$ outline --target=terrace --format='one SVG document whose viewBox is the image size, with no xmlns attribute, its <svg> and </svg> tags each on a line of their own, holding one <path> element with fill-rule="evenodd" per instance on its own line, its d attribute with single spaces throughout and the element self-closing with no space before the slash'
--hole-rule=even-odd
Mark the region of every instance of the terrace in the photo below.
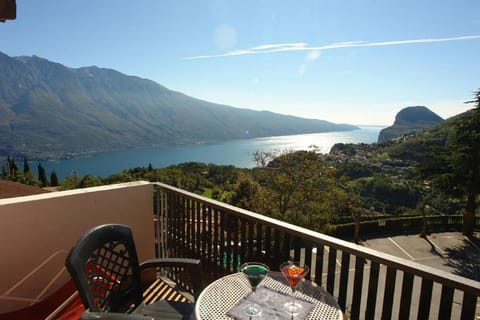
<svg viewBox="0 0 480 320">
<path fill-rule="evenodd" d="M 480 294 L 480 283 L 433 268 L 386 254 L 270 218 L 159 183 L 136 182 L 130 183 L 20 197 L 0 200 L 0 213 L 2 221 L 0 228 L 3 258 L 0 267 L 0 318 L 20 318 L 24 309 L 47 319 L 55 319 L 64 312 L 64 307 L 77 297 L 69 285 L 69 277 L 64 267 L 64 259 L 69 249 L 84 231 L 93 226 L 105 223 L 122 223 L 130 226 L 133 230 L 140 261 L 154 257 L 194 257 L 202 260 L 204 271 L 203 278 L 205 284 L 226 274 L 235 272 L 244 260 L 261 260 L 273 268 L 290 257 L 304 260 L 311 265 L 310 279 L 327 289 L 338 301 L 346 315 L 354 319 L 474 319 L 480 315 L 477 301 Z M 52 308 L 38 309 L 46 301 L 54 302 Z"/>
</svg>

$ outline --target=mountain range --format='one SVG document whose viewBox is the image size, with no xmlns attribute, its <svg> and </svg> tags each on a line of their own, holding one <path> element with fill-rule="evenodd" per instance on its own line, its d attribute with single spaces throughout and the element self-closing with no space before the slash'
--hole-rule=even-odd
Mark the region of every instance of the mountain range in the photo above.
<svg viewBox="0 0 480 320">
<path fill-rule="evenodd" d="M 236 139 L 320 132 L 354 130 L 356 126 L 278 114 L 267 111 L 256 111 L 207 102 L 170 90 L 154 81 L 124 74 L 114 70 L 96 67 L 71 68 L 36 56 L 28 57 L 11 57 L 0 52 L 0 156 L 9 154 L 15 156 L 26 155 L 32 158 L 56 158 L 65 156 L 126 148 L 151 147 L 166 145 L 208 143 Z"/>
</svg>

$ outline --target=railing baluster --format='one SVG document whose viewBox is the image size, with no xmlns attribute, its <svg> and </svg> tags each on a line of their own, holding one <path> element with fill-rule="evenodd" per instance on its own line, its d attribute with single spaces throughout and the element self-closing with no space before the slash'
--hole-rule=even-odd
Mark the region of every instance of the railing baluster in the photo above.
<svg viewBox="0 0 480 320">
<path fill-rule="evenodd" d="M 173 237 L 174 241 L 172 250 L 173 254 L 173 256 L 179 256 L 179 246 L 180 248 L 178 241 L 178 224 L 179 226 L 178 219 L 178 203 L 179 195 L 173 195 L 172 217 L 173 223 Z"/>
<path fill-rule="evenodd" d="M 190 230 L 191 253 L 191 257 L 195 257 L 196 250 L 195 252 L 196 239 L 195 228 L 196 223 L 195 214 L 196 216 L 195 201 L 192 199 L 190 199 L 190 223 L 189 221 L 190 226 L 189 230 Z"/>
<path fill-rule="evenodd" d="M 267 265 L 271 265 L 271 248 L 272 244 L 271 229 L 270 227 L 266 227 L 265 230 L 265 239 L 264 243 L 265 255 L 265 262 Z"/>
<path fill-rule="evenodd" d="M 412 292 L 414 277 L 412 274 L 403 272 L 402 288 L 400 304 L 399 317 L 401 319 L 408 319 L 410 316 L 412 293 Z"/>
<path fill-rule="evenodd" d="M 280 244 L 281 235 L 279 230 L 275 229 L 274 232 L 274 241 L 273 258 L 272 263 L 274 268 L 278 268 L 276 267 L 279 266 L 283 260 L 282 258 L 281 247 L 281 242 Z"/>
<path fill-rule="evenodd" d="M 192 236 L 192 228 L 191 209 L 192 211 L 191 206 L 192 200 L 190 199 L 185 199 L 186 203 L 186 209 L 185 207 L 186 215 L 186 222 L 185 220 L 186 226 L 186 237 L 188 256 L 192 256 L 191 255 L 193 251 L 193 247 L 192 240 L 194 239 Z"/>
<path fill-rule="evenodd" d="M 202 225 L 201 232 L 201 253 L 205 262 L 204 268 L 209 268 L 210 264 L 210 260 L 208 256 L 207 249 L 207 242 L 205 238 L 207 234 L 207 213 L 208 207 L 206 204 L 202 204 L 202 222 L 201 227 Z"/>
<path fill-rule="evenodd" d="M 324 250 L 324 246 L 322 245 L 318 245 L 317 243 L 316 249 L 317 247 L 316 255 L 315 274 L 315 282 L 320 286 L 322 286 L 323 280 L 323 274 Z"/>
<path fill-rule="evenodd" d="M 421 288 L 419 306 L 418 311 L 418 315 L 417 319 L 428 319 L 430 312 L 431 301 L 432 295 L 433 281 L 424 278 L 422 279 Z"/>
<path fill-rule="evenodd" d="M 171 252 L 173 228 L 172 213 L 172 204 L 171 199 L 172 195 L 169 193 L 167 194 L 166 195 L 166 203 L 168 203 L 168 205 L 167 209 L 165 213 L 165 227 L 167 235 L 166 243 L 165 246 L 166 250 L 165 253 L 165 257 L 170 257 Z"/>
<path fill-rule="evenodd" d="M 239 219 L 235 216 L 232 221 L 233 235 L 233 248 L 232 267 L 232 271 L 235 272 L 240 271 L 239 268 L 239 256 L 240 252 L 239 247 L 241 245 L 239 241 L 239 232 L 238 227 Z"/>
<path fill-rule="evenodd" d="M 212 246 L 213 228 L 213 208 L 210 206 L 208 206 L 208 210 L 206 213 L 206 219 L 207 233 L 205 234 L 206 248 L 207 253 L 209 258 L 208 257 L 209 262 L 208 267 L 211 269 L 214 262 L 214 258 L 212 250 L 213 250 Z"/>
<path fill-rule="evenodd" d="M 330 247 L 329 249 L 328 260 L 327 281 L 327 290 L 330 294 L 334 295 L 334 287 L 336 268 L 336 260 L 337 250 L 334 248 Z"/>
<path fill-rule="evenodd" d="M 350 256 L 347 252 L 342 252 L 341 271 L 340 276 L 339 291 L 338 302 L 341 308 L 341 309 L 345 311 L 346 307 L 347 286 L 348 286 L 349 267 L 350 263 Z"/>
<path fill-rule="evenodd" d="M 184 225 L 185 240 L 187 251 L 187 256 L 191 256 L 192 254 L 192 248 L 191 227 L 191 207 L 190 209 L 191 204 L 191 200 L 187 198 L 184 198 L 185 208 L 184 207 L 185 213 L 184 219 L 185 227 Z"/>
<path fill-rule="evenodd" d="M 469 320 L 474 319 L 475 315 L 477 300 L 477 296 L 470 294 L 469 294 L 465 292 L 463 297 L 461 315 L 461 320 Z"/>
<path fill-rule="evenodd" d="M 224 211 L 220 211 L 220 229 L 221 227 L 220 234 L 220 239 L 219 262 L 221 265 L 221 272 L 220 276 L 226 273 L 226 265 L 225 265 L 223 260 L 226 255 L 225 248 L 226 237 L 225 236 L 226 218 L 226 214 Z"/>
<path fill-rule="evenodd" d="M 179 250 L 181 250 L 181 256 L 183 257 L 187 255 L 189 255 L 188 254 L 185 249 L 187 248 L 187 240 L 185 235 L 186 219 L 186 215 L 185 208 L 186 206 L 185 201 L 185 197 L 181 197 L 180 199 L 179 212 L 178 216 L 180 224 L 180 242 L 181 246 L 180 246 Z"/>
<path fill-rule="evenodd" d="M 254 224 L 251 220 L 247 222 L 248 226 L 248 260 L 252 260 L 254 255 L 254 245 L 255 247 L 254 240 Z"/>
<path fill-rule="evenodd" d="M 371 261 L 368 286 L 367 302 L 365 314 L 365 320 L 372 320 L 375 318 L 376 304 L 378 285 L 379 275 L 379 271 L 380 267 L 378 263 Z"/>
<path fill-rule="evenodd" d="M 282 253 L 283 255 L 283 261 L 291 260 L 293 257 L 292 258 L 290 253 L 291 243 L 291 239 L 290 234 L 286 233 L 284 234 L 283 245 Z"/>
<path fill-rule="evenodd" d="M 231 219 L 233 218 L 230 216 L 226 216 L 226 228 L 227 226 L 226 233 L 226 253 L 225 257 L 226 263 L 226 271 L 229 273 L 233 272 L 232 271 L 232 248 L 233 236 L 231 228 L 232 223 Z"/>
<path fill-rule="evenodd" d="M 216 274 L 215 275 L 219 274 L 219 269 L 218 262 L 220 261 L 219 250 L 220 246 L 219 231 L 219 213 L 218 209 L 214 209 L 213 214 L 213 274 Z"/>
<path fill-rule="evenodd" d="M 202 258 L 201 251 L 201 216 L 202 206 L 200 202 L 196 200 L 196 207 L 195 205 L 196 215 L 196 225 L 195 232 L 196 248 L 196 252 L 197 258 Z"/>
<path fill-rule="evenodd" d="M 382 315 L 382 319 L 391 319 L 395 288 L 396 273 L 396 269 L 388 266 L 386 274 L 385 287 L 383 299 Z"/>
<path fill-rule="evenodd" d="M 294 254 L 293 256 L 295 261 L 299 261 L 300 260 L 302 245 L 302 239 L 296 237 L 292 240 L 294 241 L 293 245 L 294 249 Z"/>
<path fill-rule="evenodd" d="M 453 300 L 454 293 L 454 289 L 450 287 L 444 286 L 442 286 L 441 295 L 441 297 L 439 309 L 439 315 L 438 319 L 441 320 L 446 320 L 451 319 L 452 304 Z"/>
<path fill-rule="evenodd" d="M 246 225 L 247 223 L 245 219 L 239 219 L 240 227 L 240 259 L 239 263 L 242 264 L 247 261 L 245 261 L 246 252 L 248 251 L 248 247 L 252 244 L 247 241 L 246 229 Z"/>
<path fill-rule="evenodd" d="M 179 239 L 178 243 L 179 247 L 178 249 L 179 253 L 179 256 L 184 257 L 186 253 L 185 252 L 185 238 L 184 234 L 185 226 L 183 221 L 184 217 L 184 197 L 179 196 L 178 201 L 177 213 L 178 221 L 178 229 Z"/>
<path fill-rule="evenodd" d="M 304 242 L 306 244 L 304 245 L 305 251 L 305 262 L 311 269 L 312 267 L 312 251 L 313 247 L 312 243 Z M 309 279 L 313 278 L 312 277 L 311 271 L 308 276 Z"/>
<path fill-rule="evenodd" d="M 256 226 L 256 249 L 257 247 L 256 255 L 255 259 L 257 259 L 260 261 L 264 260 L 263 259 L 263 255 L 262 251 L 263 249 L 262 245 L 263 241 L 263 236 L 262 225 L 259 223 L 257 223 Z"/>
<path fill-rule="evenodd" d="M 362 294 L 364 269 L 365 259 L 360 257 L 356 257 L 355 262 L 354 284 L 352 300 L 351 315 L 351 319 L 355 320 L 360 318 L 360 311 Z"/>
<path fill-rule="evenodd" d="M 162 190 L 154 189 L 154 212 L 156 224 L 155 222 L 156 247 L 156 257 L 161 258 L 165 257 L 165 253 L 164 246 L 165 243 L 163 235 L 164 233 L 164 218 L 163 211 L 164 207 L 162 203 L 163 194 Z"/>
</svg>

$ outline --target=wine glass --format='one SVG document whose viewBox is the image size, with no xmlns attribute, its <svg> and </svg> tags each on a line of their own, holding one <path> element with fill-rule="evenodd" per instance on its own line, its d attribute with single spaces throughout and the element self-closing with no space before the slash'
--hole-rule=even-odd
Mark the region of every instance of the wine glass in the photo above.
<svg viewBox="0 0 480 320">
<path fill-rule="evenodd" d="M 300 281 L 307 275 L 309 271 L 309 267 L 307 265 L 299 263 L 298 261 L 288 261 L 280 264 L 280 269 L 283 275 L 288 282 L 292 290 L 292 301 L 286 302 L 284 305 L 286 312 L 293 317 L 301 312 L 303 307 L 300 303 L 296 302 L 294 294 Z"/>
<path fill-rule="evenodd" d="M 262 263 L 256 262 L 248 262 L 241 265 L 241 270 L 248 280 L 252 288 L 252 295 L 255 295 L 256 288 L 261 281 L 263 280 L 270 270 L 268 266 Z M 246 314 L 252 317 L 261 314 L 262 310 L 259 306 L 255 304 L 254 299 L 252 299 L 252 303 L 247 305 L 244 309 Z"/>
</svg>

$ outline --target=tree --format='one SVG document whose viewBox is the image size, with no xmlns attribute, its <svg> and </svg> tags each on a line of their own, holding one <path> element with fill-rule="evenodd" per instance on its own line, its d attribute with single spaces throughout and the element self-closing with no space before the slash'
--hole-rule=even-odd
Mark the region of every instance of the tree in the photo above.
<svg viewBox="0 0 480 320">
<path fill-rule="evenodd" d="M 24 159 L 24 171 L 23 169 L 24 174 L 25 174 L 30 171 L 30 169 L 27 158 L 25 156 Z"/>
<path fill-rule="evenodd" d="M 38 164 L 38 175 L 41 185 L 41 187 L 47 187 L 48 185 L 48 181 L 47 179 L 45 170 L 40 162 Z"/>
<path fill-rule="evenodd" d="M 233 190 L 233 194 L 230 202 L 234 205 L 246 209 L 251 210 L 255 210 L 255 195 L 261 187 L 250 177 L 245 175 L 241 175 L 235 184 Z"/>
<path fill-rule="evenodd" d="M 59 183 L 57 175 L 55 171 L 53 169 L 50 176 L 50 182 L 52 187 L 60 186 L 59 185 Z"/>
<path fill-rule="evenodd" d="M 271 152 L 257 151 L 253 154 L 253 158 L 257 166 L 263 168 L 267 165 L 269 161 L 273 159 L 275 155 Z"/>
<path fill-rule="evenodd" d="M 361 219 L 362 209 L 360 208 L 353 208 L 352 211 L 352 217 L 354 221 L 355 225 L 354 234 L 354 242 L 357 244 L 361 243 L 360 242 L 360 235 Z"/>
<path fill-rule="evenodd" d="M 8 168 L 7 169 L 8 175 L 10 178 L 14 178 L 16 175 L 18 171 L 18 167 L 17 166 L 14 159 L 9 156 L 7 156 L 7 164 Z"/>
<path fill-rule="evenodd" d="M 432 180 L 433 186 L 438 188 L 456 198 L 465 201 L 465 209 L 463 215 L 463 233 L 468 236 L 472 235 L 475 222 L 475 212 L 478 206 L 477 198 L 480 193 L 480 89 L 475 94 L 475 99 L 466 103 L 476 103 L 475 107 L 466 114 L 464 118 L 458 119 L 454 125 L 452 133 L 447 141 L 446 145 L 433 148 L 431 152 L 427 154 L 419 167 L 420 175 L 424 178 Z"/>
<path fill-rule="evenodd" d="M 73 189 L 75 189 L 79 187 L 79 178 L 76 170 L 74 170 L 71 176 L 68 176 L 64 178 L 61 184 L 62 188 L 66 190 Z"/>
<path fill-rule="evenodd" d="M 40 185 L 40 181 L 36 178 L 35 174 L 30 170 L 25 173 L 18 175 L 19 177 L 16 181 L 21 183 L 33 186 L 38 186 Z"/>
<path fill-rule="evenodd" d="M 1 176 L 3 179 L 18 182 L 24 184 L 35 186 L 39 186 L 39 182 L 36 178 L 35 174 L 30 170 L 27 159 L 24 157 L 24 171 L 18 168 L 13 158 L 7 155 L 7 161 L 6 166 L 3 166 Z"/>
<path fill-rule="evenodd" d="M 81 179 L 78 185 L 80 188 L 84 188 L 96 186 L 99 186 L 103 184 L 102 180 L 98 177 L 95 177 L 89 174 L 87 174 Z"/>
<path fill-rule="evenodd" d="M 456 150 L 452 156 L 454 164 L 454 179 L 453 183 L 458 190 L 458 194 L 466 196 L 466 203 L 464 217 L 464 234 L 471 235 L 475 224 L 475 211 L 478 205 L 476 199 L 480 192 L 480 91 L 476 91 L 476 99 L 468 103 L 476 103 L 476 107 L 472 110 L 471 114 L 465 122 L 460 122 L 457 127 L 456 135 L 453 142 L 453 146 Z"/>
<path fill-rule="evenodd" d="M 342 213 L 349 205 L 347 200 L 352 197 L 340 185 L 342 181 L 337 177 L 335 169 L 330 167 L 324 162 L 319 160 L 317 154 L 313 151 L 299 151 L 295 152 L 288 152 L 270 161 L 267 166 L 256 169 L 255 174 L 260 187 L 254 195 L 254 200 L 250 202 L 256 206 L 255 211 L 288 222 L 322 232 L 327 232 L 331 230 L 334 217 Z"/>
</svg>

